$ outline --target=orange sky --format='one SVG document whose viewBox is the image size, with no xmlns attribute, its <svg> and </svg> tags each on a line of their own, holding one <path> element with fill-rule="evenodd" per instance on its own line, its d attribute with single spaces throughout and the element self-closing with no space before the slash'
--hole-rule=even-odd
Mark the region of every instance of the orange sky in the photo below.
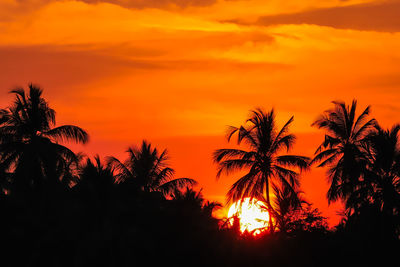
<svg viewBox="0 0 400 267">
<path fill-rule="evenodd" d="M 385 127 L 399 121 L 400 104 L 400 1 L 306 0 L 301 1 L 229 0 L 83 0 L 77 1 L 59 0 L 0 0 L 0 105 L 5 106 L 12 98 L 5 93 L 17 85 L 25 85 L 29 82 L 40 84 L 45 90 L 45 96 L 58 113 L 58 123 L 77 124 L 91 133 L 91 142 L 84 150 L 104 156 L 112 154 L 122 158 L 125 148 L 145 138 L 161 148 L 169 148 L 173 167 L 179 176 L 188 176 L 198 180 L 207 198 L 223 202 L 225 193 L 234 180 L 235 176 L 215 181 L 215 167 L 210 160 L 213 149 L 227 146 L 223 137 L 226 125 L 240 125 L 246 117 L 249 109 L 259 106 L 269 109 L 275 106 L 281 126 L 292 114 L 296 117 L 291 130 L 299 136 L 295 151 L 311 156 L 324 134 L 309 126 L 319 113 L 330 107 L 330 101 L 337 99 L 349 101 L 356 96 L 361 106 L 372 105 L 374 115 Z M 339 205 L 328 207 L 325 197 L 327 186 L 323 170 L 314 170 L 304 175 L 302 185 L 308 199 L 330 216 L 332 224 L 338 222 L 335 213 Z"/>
</svg>

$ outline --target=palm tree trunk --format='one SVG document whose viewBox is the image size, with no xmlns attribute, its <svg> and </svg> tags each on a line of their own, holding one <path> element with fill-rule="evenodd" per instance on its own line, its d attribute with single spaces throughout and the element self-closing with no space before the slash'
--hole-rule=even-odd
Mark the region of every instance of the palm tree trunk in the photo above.
<svg viewBox="0 0 400 267">
<path fill-rule="evenodd" d="M 266 180 L 267 181 L 266 186 L 266 199 L 268 210 L 269 216 L 269 220 L 268 225 L 269 223 L 269 229 L 270 233 L 274 233 L 274 228 L 272 220 L 272 216 L 273 212 L 272 206 L 270 201 L 269 188 L 269 182 L 268 178 L 264 180 Z"/>
</svg>

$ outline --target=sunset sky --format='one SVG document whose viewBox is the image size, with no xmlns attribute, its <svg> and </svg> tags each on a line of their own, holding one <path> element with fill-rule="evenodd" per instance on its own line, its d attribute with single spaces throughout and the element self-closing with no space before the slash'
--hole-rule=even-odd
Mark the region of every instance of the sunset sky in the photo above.
<svg viewBox="0 0 400 267">
<path fill-rule="evenodd" d="M 223 136 L 227 125 L 241 125 L 252 108 L 276 109 L 278 122 L 281 127 L 292 115 L 296 117 L 291 129 L 298 137 L 294 152 L 312 156 L 317 146 L 323 139 L 323 133 L 310 126 L 313 120 L 323 111 L 331 107 L 330 101 L 340 99 L 348 102 L 355 98 L 359 101 L 359 111 L 368 105 L 372 105 L 372 114 L 383 126 L 388 127 L 400 120 L 400 1 L 306 0 L 301 1 L 253 0 L 83 0 L 79 1 L 47 0 L 0 0 L 0 107 L 8 105 L 13 97 L 6 93 L 16 86 L 26 86 L 30 81 L 44 88 L 44 95 L 57 112 L 59 124 L 75 124 L 87 130 L 92 138 L 89 144 L 75 149 L 102 156 L 114 155 L 124 160 L 126 148 L 146 139 L 158 147 L 168 149 L 171 157 L 170 161 L 178 176 L 195 178 L 207 199 L 224 202 L 224 195 L 237 176 L 215 179 L 216 168 L 211 159 L 212 150 L 228 146 Z M 328 186 L 323 170 L 314 169 L 302 176 L 302 188 L 307 199 L 324 212 L 332 224 L 337 222 L 338 203 L 329 207 L 325 197 Z"/>
</svg>

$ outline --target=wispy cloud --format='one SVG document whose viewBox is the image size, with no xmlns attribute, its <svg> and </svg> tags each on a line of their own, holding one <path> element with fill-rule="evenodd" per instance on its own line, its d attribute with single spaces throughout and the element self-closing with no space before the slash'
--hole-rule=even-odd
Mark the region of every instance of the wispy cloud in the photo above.
<svg viewBox="0 0 400 267">
<path fill-rule="evenodd" d="M 241 18 L 228 20 L 227 22 L 235 23 L 245 25 L 251 25 L 270 26 L 286 24 L 311 24 L 336 28 L 341 29 L 349 29 L 371 31 L 394 32 L 400 31 L 400 1 L 382 1 L 369 3 L 325 8 L 311 9 L 299 12 L 262 16 L 257 19 L 252 21 L 240 19 Z"/>
<path fill-rule="evenodd" d="M 134 8 L 138 9 L 149 8 L 172 8 L 176 7 L 181 8 L 185 8 L 193 6 L 208 6 L 212 5 L 218 1 L 216 0 L 75 0 L 90 4 L 96 4 L 107 3 L 121 6 L 127 8 Z M 38 7 L 52 2 L 56 2 L 60 0 L 17 0 L 12 3 L 8 3 L 8 6 L 13 6 L 11 5 L 22 7 Z"/>
</svg>

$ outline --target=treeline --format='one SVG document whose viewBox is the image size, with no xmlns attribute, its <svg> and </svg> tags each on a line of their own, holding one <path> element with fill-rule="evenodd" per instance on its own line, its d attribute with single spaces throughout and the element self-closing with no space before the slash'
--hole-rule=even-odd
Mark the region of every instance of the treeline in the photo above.
<svg viewBox="0 0 400 267">
<path fill-rule="evenodd" d="M 398 260 L 399 238 L 400 180 L 400 154 L 398 139 L 399 125 L 384 131 L 374 119 L 369 118 L 369 107 L 356 117 L 356 101 L 350 106 L 334 101 L 334 108 L 323 113 L 313 125 L 326 130 L 325 139 L 312 159 L 304 156 L 285 154 L 294 144 L 295 136 L 288 131 L 293 117 L 281 129 L 277 128 L 273 111 L 254 110 L 244 126 L 228 128 L 228 141 L 235 136 L 244 149 L 219 149 L 213 155 L 218 167 L 218 176 L 246 169 L 246 174 L 238 179 L 227 194 L 228 201 L 235 201 L 247 196 L 263 200 L 272 218 L 262 234 L 255 237 L 250 233 L 240 233 L 237 220 L 224 221 L 214 218 L 211 213 L 222 204 L 206 201 L 200 192 L 193 189 L 196 181 L 190 178 L 175 178 L 173 169 L 167 164 L 168 155 L 166 150 L 160 151 L 145 141 L 128 149 L 125 162 L 113 157 L 91 159 L 73 152 L 61 143 L 68 141 L 86 143 L 90 139 L 85 130 L 73 125 L 56 126 L 56 114 L 43 97 L 41 88 L 29 84 L 29 90 L 18 89 L 11 91 L 16 98 L 9 107 L 0 110 L 0 204 L 1 258 L 3 266 L 142 266 L 146 265 L 187 266 L 301 266 L 370 265 Z M 327 168 L 331 186 L 327 195 L 329 201 L 343 200 L 347 206 L 341 223 L 333 229 L 328 229 L 325 218 L 304 199 L 299 186 L 300 172 L 308 169 L 314 164 Z"/>
</svg>

